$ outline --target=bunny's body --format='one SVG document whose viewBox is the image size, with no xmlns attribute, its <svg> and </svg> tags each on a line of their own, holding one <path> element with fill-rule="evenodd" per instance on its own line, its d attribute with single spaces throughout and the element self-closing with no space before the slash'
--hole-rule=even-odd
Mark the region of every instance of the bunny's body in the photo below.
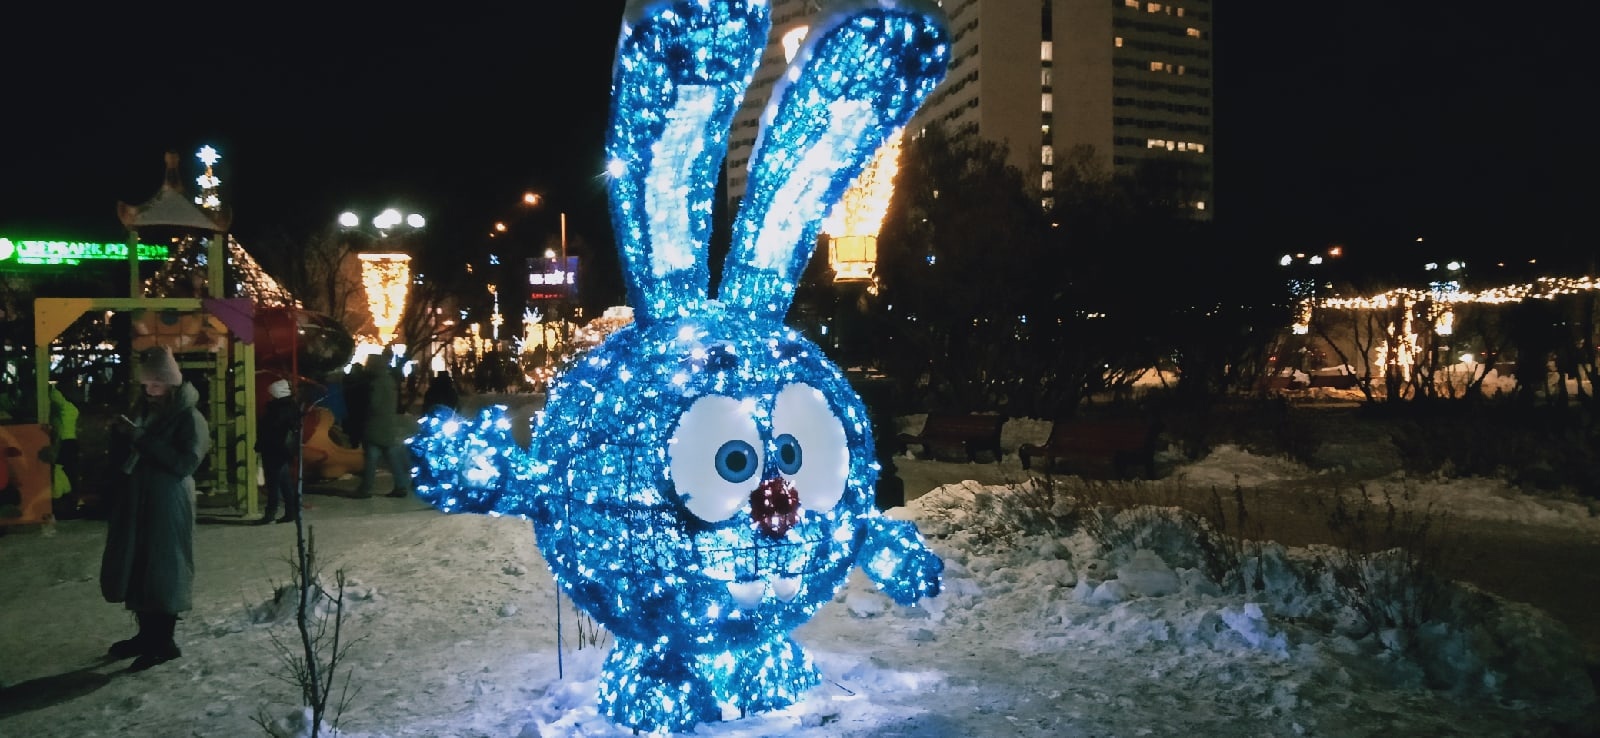
<svg viewBox="0 0 1600 738">
<path fill-rule="evenodd" d="M 717 300 L 708 299 L 707 248 L 711 191 L 732 115 L 766 40 L 768 20 L 763 2 L 654 0 L 629 4 L 615 70 L 610 154 L 613 210 L 637 321 L 580 358 L 553 386 L 527 453 L 515 447 L 503 408 L 490 408 L 472 426 L 442 410 L 411 443 L 419 460 L 417 492 L 443 510 L 523 515 L 532 518 L 541 552 L 564 591 L 617 638 L 600 678 L 601 712 L 619 723 L 642 730 L 682 730 L 700 722 L 788 706 L 821 681 L 808 656 L 788 635 L 838 592 L 856 563 L 890 596 L 904 605 L 939 593 L 941 564 L 909 523 L 887 519 L 872 506 L 877 465 L 865 407 L 837 367 L 782 320 L 825 213 L 888 135 L 898 130 L 943 73 L 948 46 L 937 12 L 920 2 L 849 2 L 818 24 L 773 97 Z"/>
</svg>

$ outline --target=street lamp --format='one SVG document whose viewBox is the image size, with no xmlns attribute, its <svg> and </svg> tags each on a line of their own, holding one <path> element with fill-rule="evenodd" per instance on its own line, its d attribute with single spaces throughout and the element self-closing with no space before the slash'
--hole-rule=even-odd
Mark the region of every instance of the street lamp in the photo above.
<svg viewBox="0 0 1600 738">
<path fill-rule="evenodd" d="M 529 295 L 537 299 L 547 300 L 557 307 L 566 308 L 576 289 L 575 270 L 571 268 L 568 253 L 567 220 L 565 211 L 559 211 L 559 254 L 546 250 L 543 264 L 555 264 L 553 269 L 546 268 L 540 273 L 529 270 Z M 560 347 L 565 352 L 570 338 L 570 309 L 560 309 L 558 314 L 561 321 L 560 334 Z M 522 204 L 530 208 L 538 208 L 544 204 L 545 198 L 541 194 L 529 191 L 523 194 Z M 548 363 L 550 355 L 547 346 L 546 357 Z"/>
<path fill-rule="evenodd" d="M 1292 298 L 1296 301 L 1294 322 L 1292 326 L 1292 332 L 1297 335 L 1308 335 L 1315 304 L 1315 297 L 1318 286 L 1318 276 L 1312 268 L 1324 265 L 1326 261 L 1323 254 L 1298 252 L 1293 254 L 1284 254 L 1277 262 L 1289 270 L 1288 288 Z M 1328 258 L 1337 258 L 1342 256 L 1342 247 L 1336 245 L 1328 247 L 1326 254 Z"/>
<path fill-rule="evenodd" d="M 562 269 L 566 270 L 567 246 L 567 238 L 566 215 L 565 211 L 559 211 L 559 218 L 560 264 Z M 522 202 L 529 207 L 537 207 L 541 205 L 544 199 L 542 195 L 530 191 L 523 194 Z M 505 231 L 504 223 L 496 223 L 500 231 Z"/>
</svg>

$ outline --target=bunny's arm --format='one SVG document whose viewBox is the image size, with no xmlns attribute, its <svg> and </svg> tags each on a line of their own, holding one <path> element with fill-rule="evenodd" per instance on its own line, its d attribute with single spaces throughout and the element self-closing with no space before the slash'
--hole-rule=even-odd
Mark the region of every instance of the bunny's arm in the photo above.
<svg viewBox="0 0 1600 738">
<path fill-rule="evenodd" d="M 910 605 L 922 598 L 937 596 L 941 590 L 942 560 L 929 549 L 913 523 L 887 518 L 880 514 L 873 514 L 863 518 L 861 532 L 863 539 L 858 560 L 867 574 L 884 592 L 901 605 Z"/>
<path fill-rule="evenodd" d="M 503 406 L 491 406 L 481 410 L 475 420 L 466 419 L 445 408 L 440 408 L 419 420 L 419 430 L 407 442 L 414 465 L 414 487 L 419 498 L 447 513 L 475 513 L 527 517 L 533 513 L 533 494 L 537 487 L 537 466 L 517 444 L 511 433 L 512 422 Z"/>
</svg>

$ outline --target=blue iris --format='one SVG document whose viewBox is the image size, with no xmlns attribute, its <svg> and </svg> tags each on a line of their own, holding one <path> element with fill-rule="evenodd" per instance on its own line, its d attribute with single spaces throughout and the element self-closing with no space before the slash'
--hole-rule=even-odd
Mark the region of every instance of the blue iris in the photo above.
<svg viewBox="0 0 1600 738">
<path fill-rule="evenodd" d="M 719 475 L 728 482 L 737 483 L 750 479 L 756 471 L 756 455 L 754 447 L 746 441 L 734 439 L 725 443 L 718 449 L 715 459 L 716 469 Z"/>
<path fill-rule="evenodd" d="M 779 471 L 785 474 L 793 475 L 799 471 L 803 458 L 801 446 L 798 440 L 791 434 L 784 434 L 775 439 L 775 460 Z"/>
</svg>

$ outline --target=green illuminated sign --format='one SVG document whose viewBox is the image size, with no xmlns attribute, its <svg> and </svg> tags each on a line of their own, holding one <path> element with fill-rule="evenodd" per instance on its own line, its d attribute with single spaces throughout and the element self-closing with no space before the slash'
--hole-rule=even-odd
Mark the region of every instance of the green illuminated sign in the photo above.
<svg viewBox="0 0 1600 738">
<path fill-rule="evenodd" d="M 22 239 L 15 240 L 0 235 L 0 268 L 13 265 L 41 266 L 46 265 L 76 265 L 86 261 L 126 260 L 128 256 L 128 245 L 124 243 L 101 244 L 84 242 Z M 139 260 L 167 260 L 170 249 L 164 245 L 139 243 L 136 248 Z"/>
</svg>

